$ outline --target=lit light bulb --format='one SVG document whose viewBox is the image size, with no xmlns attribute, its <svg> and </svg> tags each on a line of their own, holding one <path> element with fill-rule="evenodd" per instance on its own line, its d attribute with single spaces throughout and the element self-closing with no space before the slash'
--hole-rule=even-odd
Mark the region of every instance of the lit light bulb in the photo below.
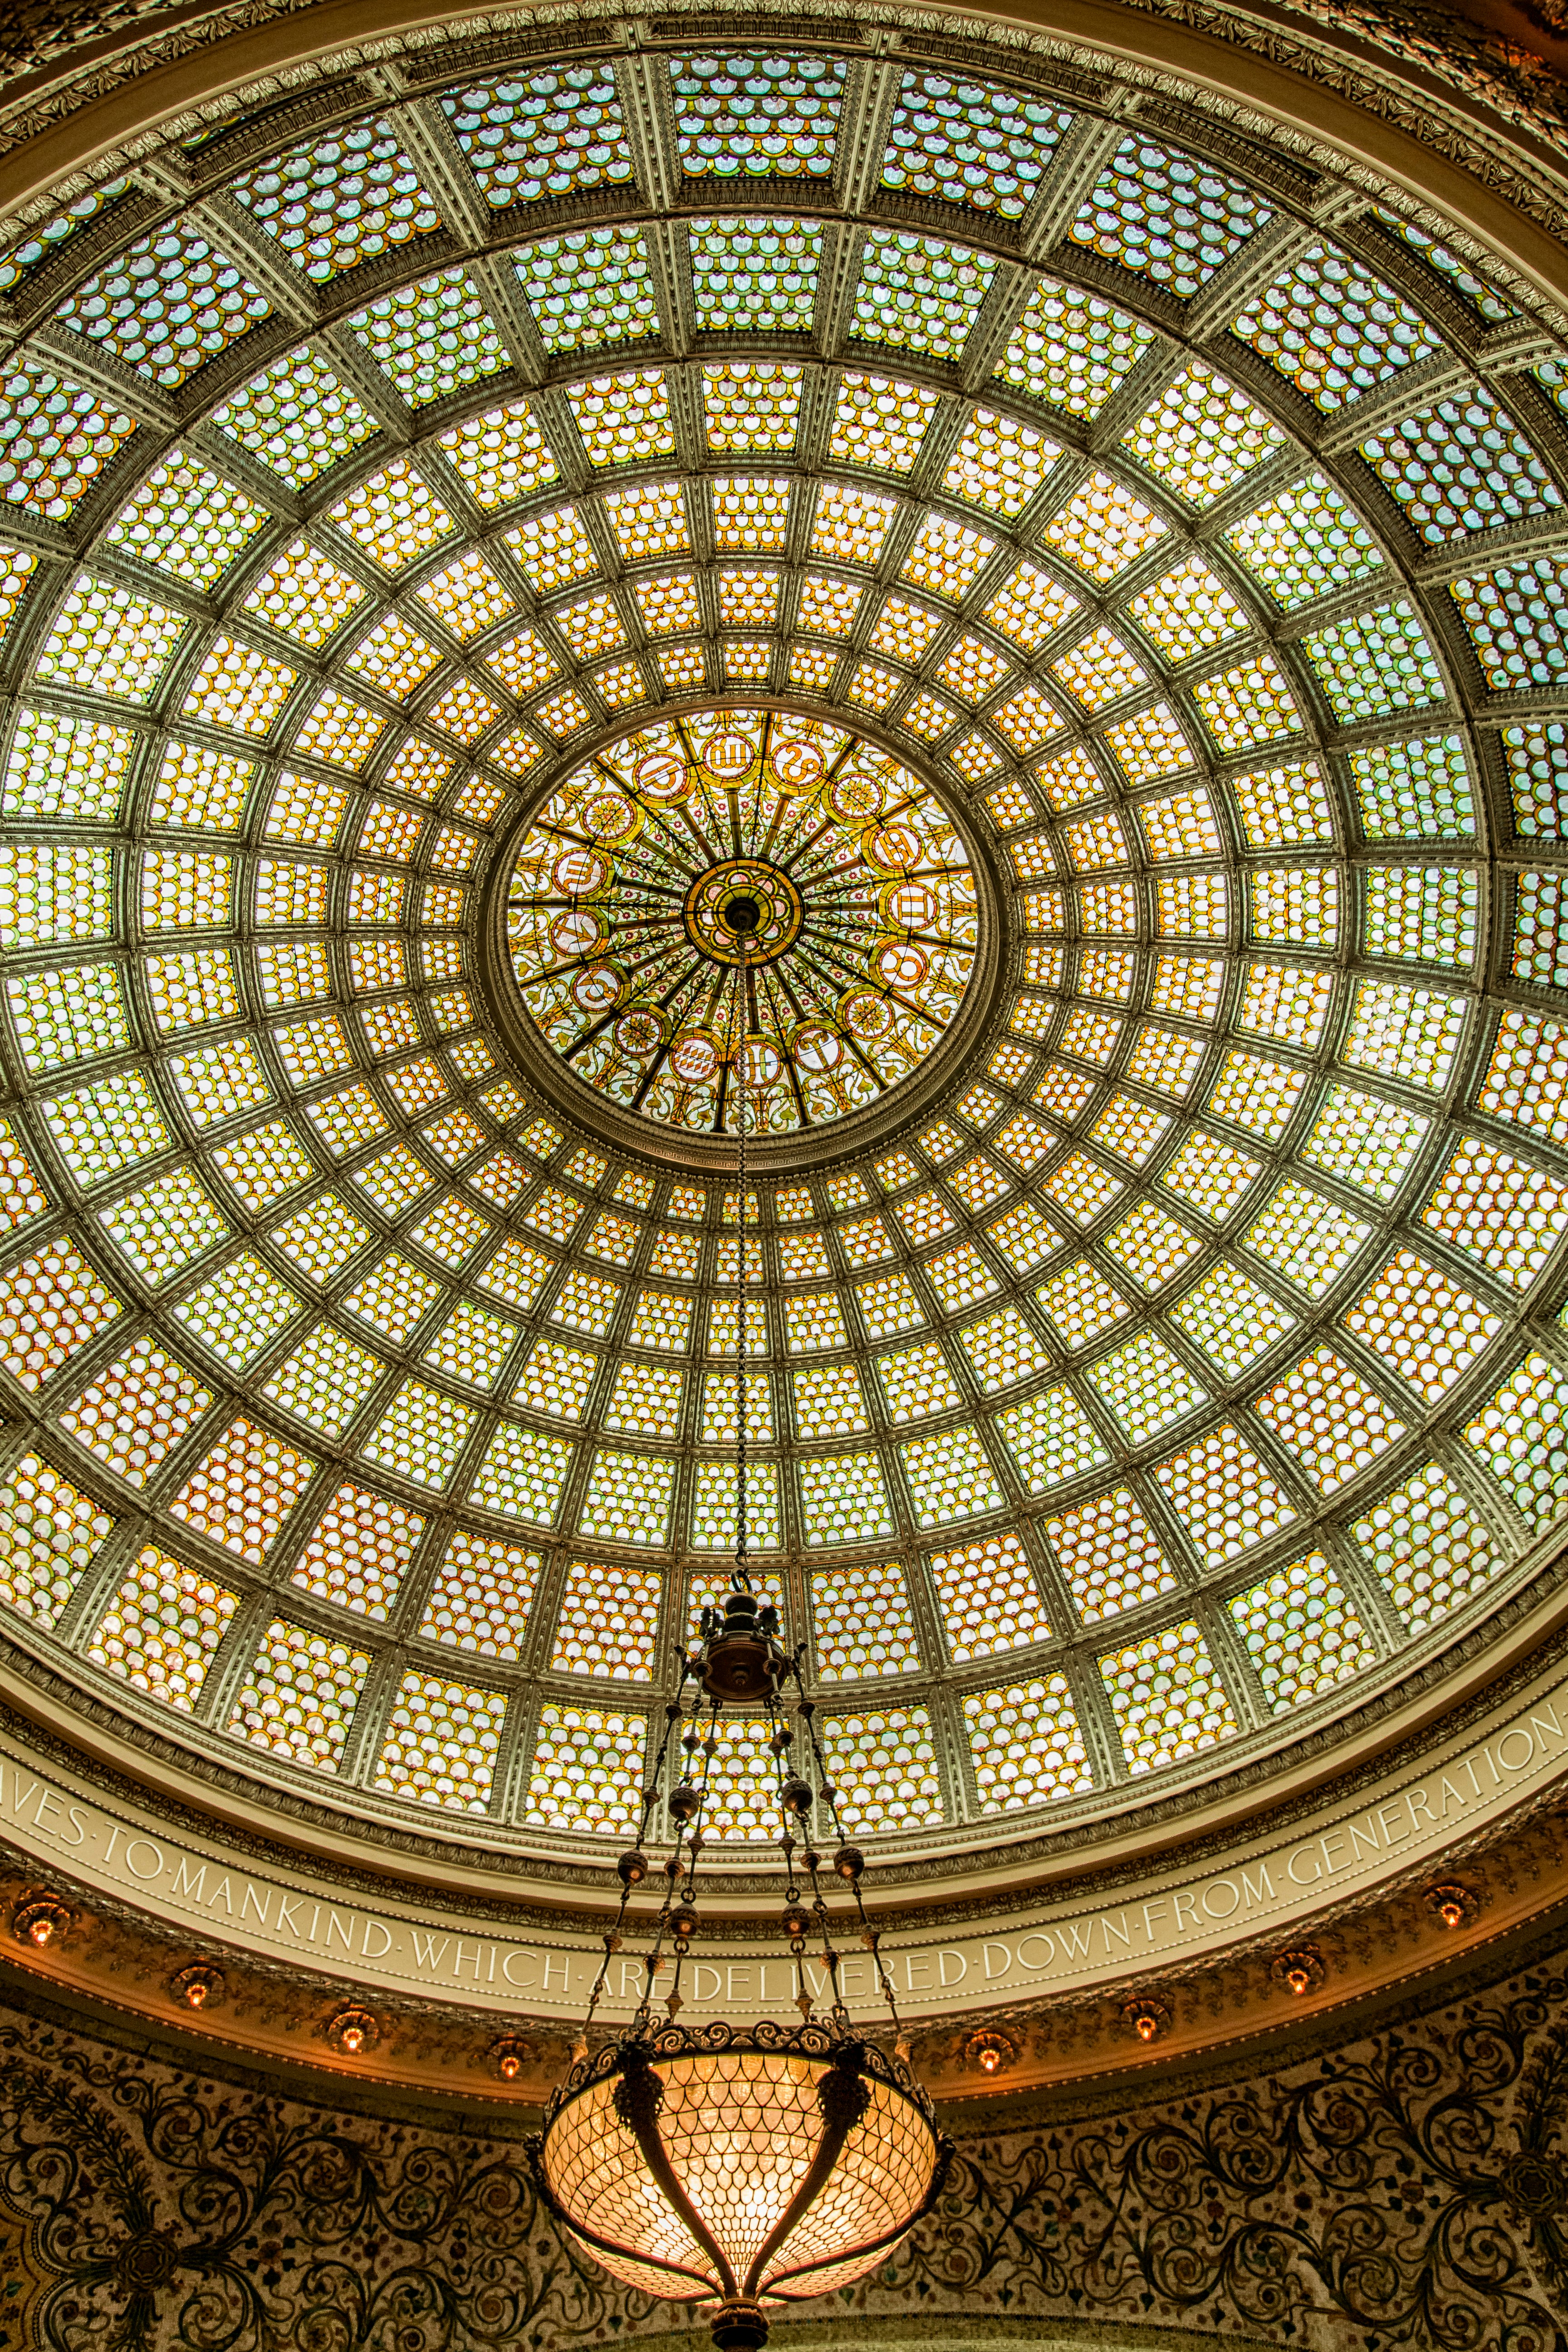
<svg viewBox="0 0 1568 2352">
<path fill-rule="evenodd" d="M 1290 1968 L 1287 1972 L 1286 1981 L 1292 1994 L 1297 1997 L 1303 1997 L 1310 1990 L 1310 1973 L 1304 1968 L 1298 1966 Z"/>
<path fill-rule="evenodd" d="M 979 2063 L 983 2070 L 988 2074 L 995 2073 L 1000 2063 L 1000 2054 L 994 2048 L 987 2047 L 981 2052 Z"/>
<path fill-rule="evenodd" d="M 33 1919 L 28 1931 L 32 1941 L 38 1947 L 45 1947 L 52 1941 L 55 1934 L 55 1925 L 52 1919 L 44 1915 Z"/>
<path fill-rule="evenodd" d="M 521 2070 L 521 2060 L 514 2052 L 508 2052 L 501 2056 L 499 2064 L 499 2070 L 502 2077 L 509 2081 L 515 2080 Z"/>
<path fill-rule="evenodd" d="M 351 2054 L 358 2054 L 364 2043 L 364 2032 L 363 2028 L 355 2023 L 343 2027 L 341 2037 L 342 2047 Z"/>
<path fill-rule="evenodd" d="M 1439 1909 L 1439 1916 L 1444 1926 L 1450 1930 L 1458 1928 L 1464 1922 L 1464 1907 L 1457 1899 L 1450 1897 L 1442 1903 Z"/>
<path fill-rule="evenodd" d="M 208 1999 L 208 1987 L 201 1979 L 194 1979 L 185 1988 L 185 2000 L 188 2006 L 194 2010 L 201 2010 Z"/>
<path fill-rule="evenodd" d="M 1158 2030 L 1158 2021 L 1152 2015 L 1146 2012 L 1140 2015 L 1135 2021 L 1135 2030 L 1140 2039 L 1146 2042 L 1151 2042 L 1156 2036 Z"/>
</svg>

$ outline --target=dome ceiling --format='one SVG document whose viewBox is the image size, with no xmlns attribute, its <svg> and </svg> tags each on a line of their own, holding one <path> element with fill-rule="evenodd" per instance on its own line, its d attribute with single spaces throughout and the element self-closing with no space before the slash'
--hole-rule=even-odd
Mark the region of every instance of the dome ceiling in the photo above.
<svg viewBox="0 0 1568 2352">
<path fill-rule="evenodd" d="M 746 1376 L 763 1579 L 805 1636 L 837 1781 L 858 1833 L 966 1846 L 1104 1815 L 1327 1724 L 1435 1659 L 1529 1579 L 1561 1499 L 1568 1071 L 1558 1026 L 1568 360 L 1479 261 L 1286 156 L 1232 139 L 1217 159 L 1040 87 L 915 56 L 700 52 L 674 39 L 642 53 L 457 68 L 445 49 L 175 144 L 36 226 L 0 266 L 14 333 L 0 389 L 5 960 L 0 1621 L 18 1656 L 261 1788 L 508 1850 L 566 1850 L 631 1825 L 655 1688 L 731 1545 L 739 1332 L 732 1075 L 742 1054 L 768 1104 L 748 1245 Z M 765 1837 L 742 1726 L 725 1765 L 730 1834 Z M 744 1008 L 723 908 L 749 893 L 763 922 Z"/>
</svg>

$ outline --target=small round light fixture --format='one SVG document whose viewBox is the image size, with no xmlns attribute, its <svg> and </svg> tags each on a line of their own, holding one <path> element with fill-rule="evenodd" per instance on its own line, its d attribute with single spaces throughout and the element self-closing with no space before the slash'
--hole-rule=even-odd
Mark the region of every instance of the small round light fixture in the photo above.
<svg viewBox="0 0 1568 2352">
<path fill-rule="evenodd" d="M 74 1923 L 74 1915 L 65 1904 L 50 1893 L 39 1891 L 22 1896 L 12 1914 L 12 1929 L 17 1940 L 39 1949 L 47 1948 L 62 1941 Z"/>
<path fill-rule="evenodd" d="M 1313 1947 L 1303 1947 L 1281 1952 L 1273 1960 L 1271 1972 L 1275 1982 L 1289 1991 L 1293 1998 L 1302 1998 L 1324 1982 L 1327 1971 L 1321 1953 Z"/>
<path fill-rule="evenodd" d="M 490 2046 L 487 2054 L 490 2070 L 497 2079 L 509 2084 L 516 2082 L 521 2074 L 526 2060 L 533 2054 L 531 2045 L 521 2037 L 509 2034 L 499 2037 Z"/>
<path fill-rule="evenodd" d="M 1481 1906 L 1479 1899 L 1473 1890 L 1459 1883 L 1447 1882 L 1430 1886 L 1426 1892 L 1425 1900 L 1428 1912 L 1445 1928 L 1452 1931 L 1471 1924 L 1479 1916 Z"/>
<path fill-rule="evenodd" d="M 221 2004 L 226 1988 L 226 1979 L 221 1969 L 211 1962 L 200 1961 L 187 1966 L 177 1972 L 171 1980 L 171 1992 L 177 2003 L 194 2011 L 200 2012 Z"/>
<path fill-rule="evenodd" d="M 363 2006 L 351 2004 L 336 2012 L 326 2026 L 327 2038 L 338 2051 L 350 2057 L 363 2056 L 375 2046 L 380 2038 L 380 2024 L 375 2016 Z"/>
<path fill-rule="evenodd" d="M 1141 1995 L 1125 2001 L 1121 2011 L 1122 2020 L 1142 2042 L 1150 2043 L 1163 2036 L 1169 2029 L 1172 2021 L 1169 2007 L 1156 1996 Z"/>
<path fill-rule="evenodd" d="M 1016 2064 L 1018 2054 L 1016 2044 L 1005 2033 L 988 2028 L 973 2033 L 963 2045 L 964 2061 L 989 2076 Z"/>
</svg>

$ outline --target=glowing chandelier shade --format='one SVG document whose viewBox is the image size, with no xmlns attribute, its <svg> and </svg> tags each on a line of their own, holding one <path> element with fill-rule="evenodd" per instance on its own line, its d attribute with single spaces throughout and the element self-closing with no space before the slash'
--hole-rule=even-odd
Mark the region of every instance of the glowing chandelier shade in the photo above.
<svg viewBox="0 0 1568 2352">
<path fill-rule="evenodd" d="M 660 2298 L 710 2305 L 718 2352 L 756 2352 L 768 2337 L 768 2307 L 826 2294 L 867 2275 L 940 2195 L 952 2153 L 907 2061 L 892 1987 L 860 1895 L 863 1855 L 845 1840 L 796 1652 L 784 1648 L 777 1610 L 752 1594 L 747 1565 L 747 1434 L 742 1336 L 737 1425 L 735 1569 L 723 1612 L 708 1607 L 667 1715 L 664 1745 L 645 1789 L 640 1838 L 617 1864 L 622 1893 L 574 2064 L 550 2102 L 543 2134 L 528 2144 L 535 2181 L 551 2211 L 582 2246 L 625 2284 Z M 799 2024 L 679 2023 L 681 1969 L 699 1924 L 695 1892 L 708 1778 L 725 1706 L 765 1716 L 776 1776 L 786 1888 L 781 1925 L 797 1961 Z M 647 1961 L 644 1994 L 630 2030 L 594 2052 L 587 2039 L 633 1895 L 651 1875 L 645 1845 L 679 1728 L 686 1767 L 668 1802 L 677 1833 Z M 896 2047 L 882 2049 L 852 2028 L 809 1824 L 815 1793 L 790 1759 L 801 1735 L 839 1836 L 831 1871 L 848 1892 L 890 2016 Z M 715 903 L 714 919 L 733 938 L 742 986 L 763 910 L 742 873 Z M 747 1076 L 742 1076 L 738 1137 L 741 1332 L 745 1333 Z M 801 1959 L 808 1935 L 817 1937 L 832 2001 L 820 2020 Z M 668 1977 L 665 2022 L 655 2024 L 650 2005 L 661 1970 Z"/>
<path fill-rule="evenodd" d="M 947 2166 L 925 2096 L 903 2061 L 826 2023 L 733 2029 L 722 2022 L 699 2029 L 670 2024 L 577 2062 L 552 2105 L 542 2145 L 542 2172 L 552 2208 L 603 2265 L 628 2285 L 662 2298 L 716 2302 L 712 2333 L 722 2352 L 760 2345 L 767 2335 L 764 2305 L 821 2295 L 865 2276 L 904 2235 L 937 2196 Z"/>
</svg>

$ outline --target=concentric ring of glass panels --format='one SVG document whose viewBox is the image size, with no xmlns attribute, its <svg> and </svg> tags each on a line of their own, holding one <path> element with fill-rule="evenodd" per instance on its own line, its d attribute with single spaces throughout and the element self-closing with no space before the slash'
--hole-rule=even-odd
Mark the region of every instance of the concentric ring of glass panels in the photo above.
<svg viewBox="0 0 1568 2352">
<path fill-rule="evenodd" d="M 628 110 L 629 60 L 540 62 L 387 102 L 340 82 L 310 133 L 239 118 L 37 226 L 3 268 L 19 331 L 3 385 L 6 1170 L 1 1609 L 14 1641 L 213 1755 L 397 1821 L 438 1814 L 473 1836 L 622 1835 L 633 1820 L 653 1690 L 731 1545 L 736 1380 L 744 1344 L 763 1575 L 808 1639 L 835 1777 L 858 1831 L 952 1833 L 995 1816 L 1029 1827 L 1208 1767 L 1384 1684 L 1522 1575 L 1564 1504 L 1561 1237 L 1568 1214 L 1563 986 L 1564 360 L 1479 264 L 1375 207 L 1324 234 L 1300 163 L 1207 163 L 1133 119 L 1112 122 L 933 63 L 652 48 L 669 103 Z M 997 1023 L 932 1114 L 834 1170 L 758 1186 L 742 1334 L 732 1191 L 631 1162 L 531 1100 L 487 1019 L 470 940 L 499 828 L 601 740 L 727 699 L 917 743 L 1010 893 L 1010 979 Z M 719 1761 L 731 1833 L 769 1833 L 752 1727 L 736 1723 Z M 873 120 L 887 135 L 880 173 L 847 170 Z"/>
</svg>

